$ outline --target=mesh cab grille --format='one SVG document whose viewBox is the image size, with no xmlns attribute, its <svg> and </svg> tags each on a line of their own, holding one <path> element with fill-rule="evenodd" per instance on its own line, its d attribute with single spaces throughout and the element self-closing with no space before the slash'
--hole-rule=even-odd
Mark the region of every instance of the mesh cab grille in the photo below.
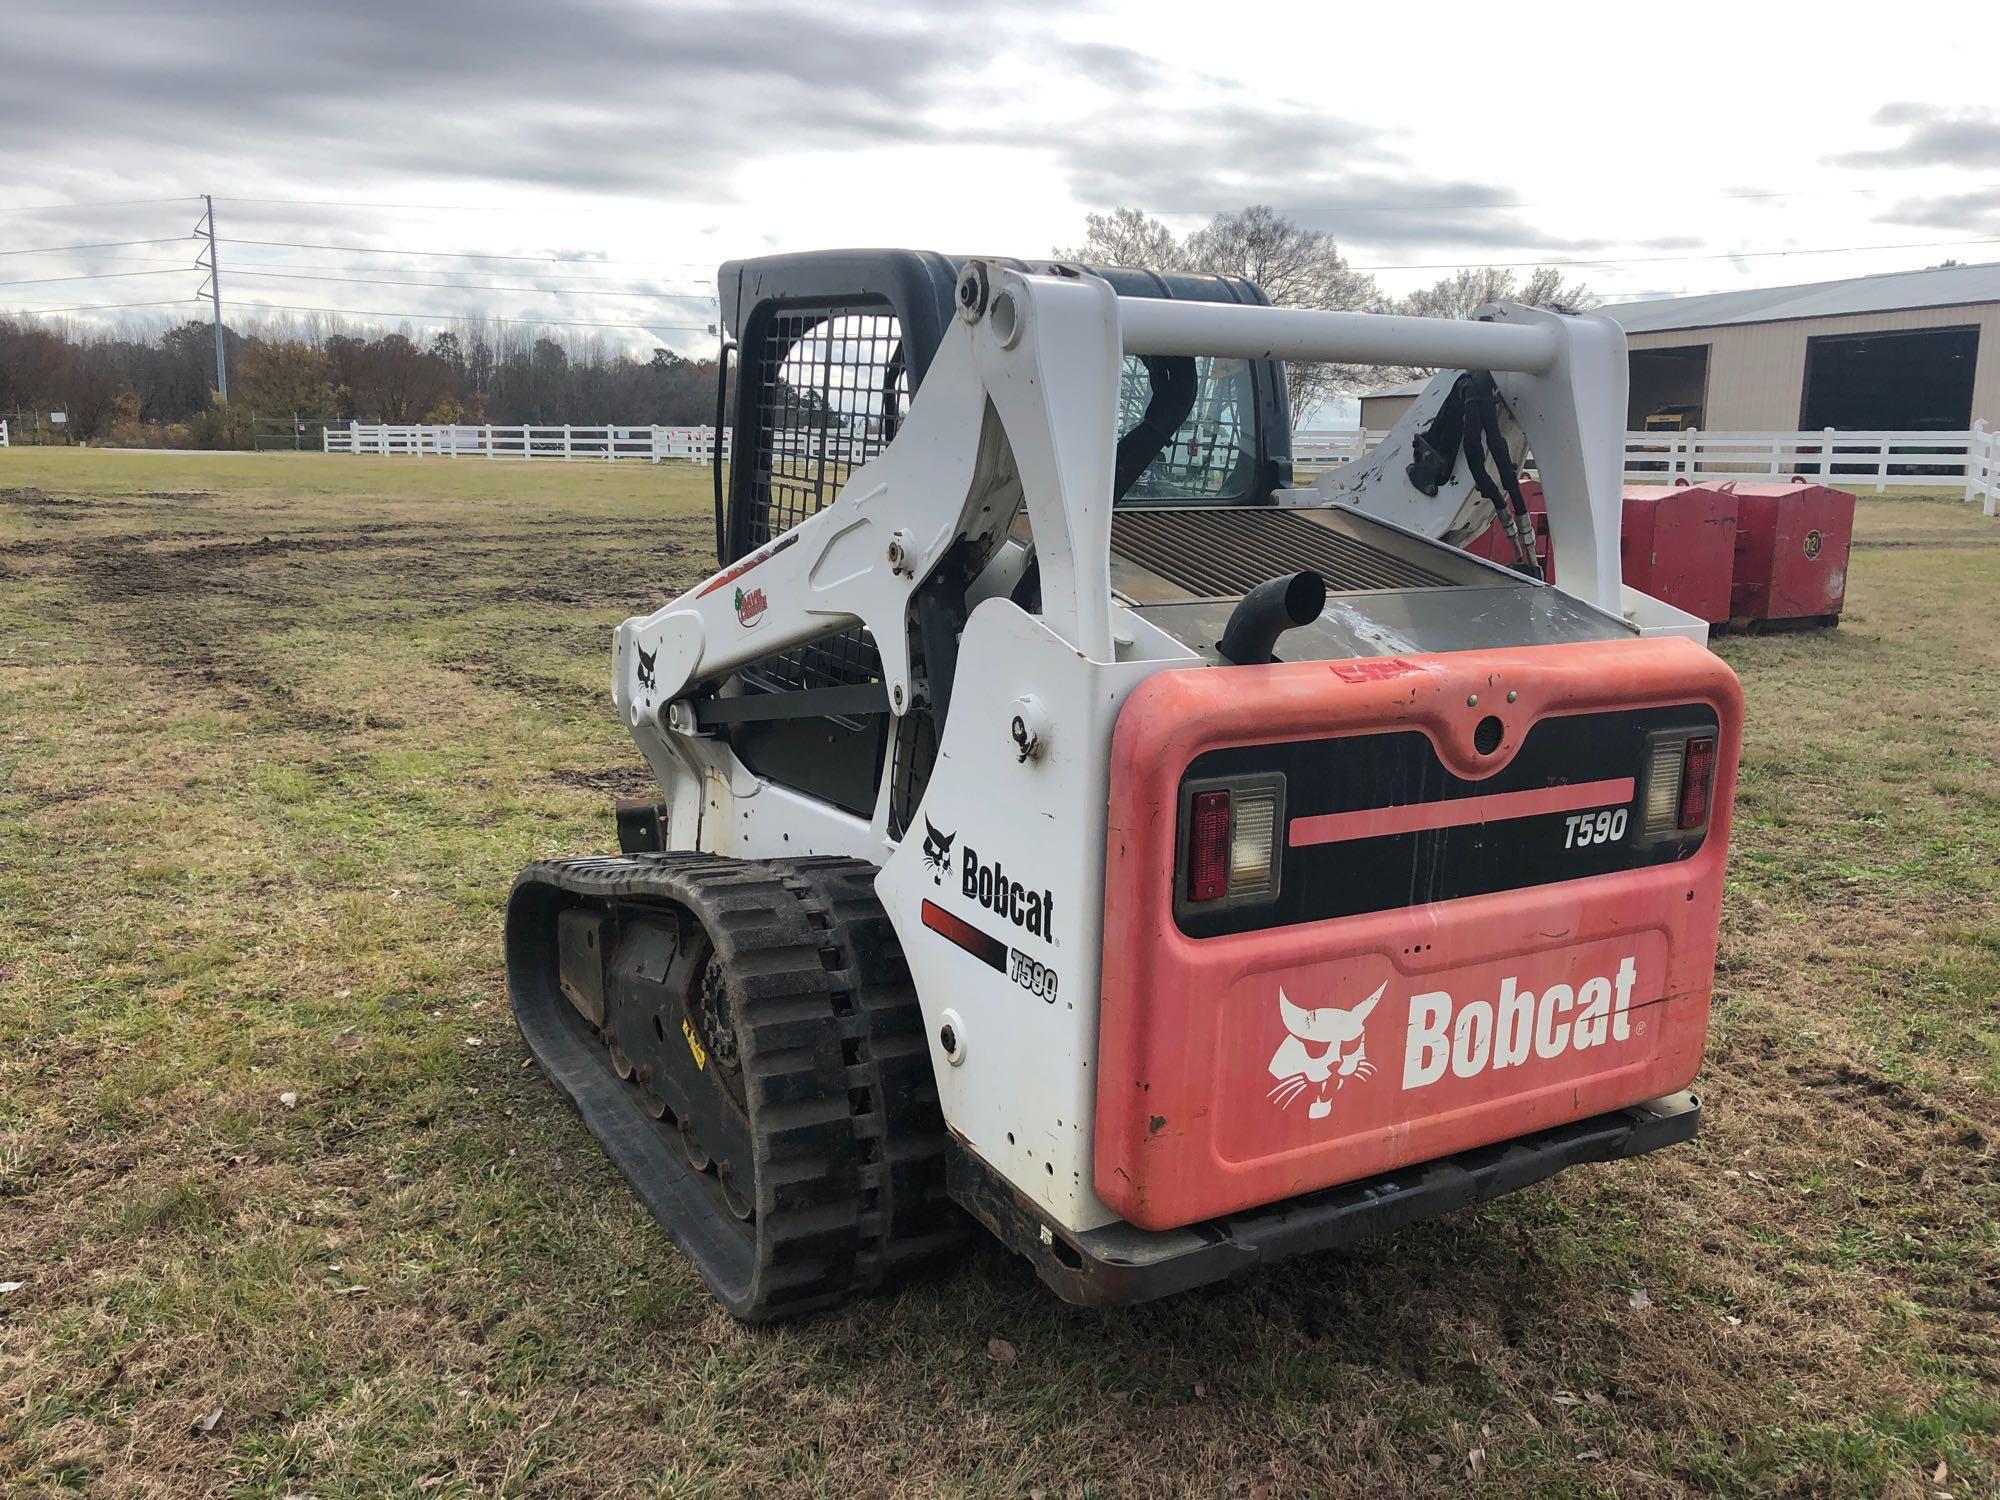
<svg viewBox="0 0 2000 1500">
<path fill-rule="evenodd" d="M 911 395 L 897 318 L 887 312 L 827 307 L 778 313 L 769 320 L 760 348 L 747 353 L 755 361 L 756 399 L 754 470 L 745 552 L 787 531 L 831 502 L 850 473 L 888 446 Z"/>
<path fill-rule="evenodd" d="M 1280 509 L 1233 507 L 1196 509 L 1122 510 L 1113 515 L 1111 551 L 1204 598 L 1240 596 L 1273 576 L 1308 568 L 1319 573 L 1332 593 L 1451 587 L 1450 579 L 1292 512 Z"/>
</svg>

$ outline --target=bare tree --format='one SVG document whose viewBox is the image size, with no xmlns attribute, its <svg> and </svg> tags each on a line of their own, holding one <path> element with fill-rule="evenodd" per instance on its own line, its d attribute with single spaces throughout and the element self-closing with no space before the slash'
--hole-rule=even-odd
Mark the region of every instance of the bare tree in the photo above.
<svg viewBox="0 0 2000 1500">
<path fill-rule="evenodd" d="M 1582 282 L 1566 282 L 1559 266 L 1537 267 L 1522 284 L 1511 269 L 1491 267 L 1462 268 L 1428 287 L 1409 293 L 1395 303 L 1395 311 L 1412 316 L 1469 319 L 1486 303 L 1510 301 L 1566 314 L 1580 313 L 1598 305 L 1601 299 Z M 1424 378 L 1436 372 L 1426 367 L 1404 367 L 1380 372 L 1386 382 Z"/>
<path fill-rule="evenodd" d="M 1564 313 L 1577 313 L 1598 305 L 1599 299 L 1585 284 L 1565 282 L 1560 267 L 1546 266 L 1535 269 L 1525 284 L 1519 284 L 1513 271 L 1502 268 L 1469 268 L 1460 270 L 1428 287 L 1408 294 L 1397 304 L 1397 311 L 1413 315 L 1464 319 L 1472 317 L 1478 308 L 1493 301 L 1512 301 Z"/>
<path fill-rule="evenodd" d="M 1565 282 L 1560 267 L 1544 266 L 1534 270 L 1514 299 L 1526 304 L 1565 314 L 1575 314 L 1591 310 L 1601 304 L 1602 298 L 1582 282 Z"/>
<path fill-rule="evenodd" d="M 1179 270 L 1185 266 L 1185 251 L 1169 227 L 1139 210 L 1119 207 L 1106 214 L 1093 213 L 1086 216 L 1084 242 L 1073 249 L 1056 249 L 1055 258 L 1093 265 L 1135 267 L 1159 271 Z"/>
<path fill-rule="evenodd" d="M 1322 310 L 1380 310 L 1384 300 L 1372 276 L 1350 267 L 1330 233 L 1304 228 L 1263 204 L 1234 213 L 1217 215 L 1186 241 L 1185 258 L 1188 269 L 1244 277 L 1258 284 L 1274 304 Z M 1327 399 L 1374 383 L 1371 369 L 1312 363 L 1292 363 L 1287 368 L 1291 415 L 1295 425 Z"/>
</svg>

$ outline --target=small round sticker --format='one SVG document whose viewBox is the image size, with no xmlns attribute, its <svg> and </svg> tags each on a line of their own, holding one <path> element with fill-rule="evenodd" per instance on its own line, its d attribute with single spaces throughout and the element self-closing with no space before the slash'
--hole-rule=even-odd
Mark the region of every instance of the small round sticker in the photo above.
<svg viewBox="0 0 2000 1500">
<path fill-rule="evenodd" d="M 1823 534 L 1819 529 L 1808 530 L 1804 540 L 1804 554 L 1807 559 L 1816 559 L 1822 550 L 1823 542 Z"/>
</svg>

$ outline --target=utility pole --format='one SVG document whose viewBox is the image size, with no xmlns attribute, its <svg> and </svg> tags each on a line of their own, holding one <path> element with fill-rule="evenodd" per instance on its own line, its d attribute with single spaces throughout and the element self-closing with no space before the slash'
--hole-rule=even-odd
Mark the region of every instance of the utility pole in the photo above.
<svg viewBox="0 0 2000 1500">
<path fill-rule="evenodd" d="M 217 390 L 219 399 L 226 404 L 228 400 L 228 391 L 219 285 L 219 262 L 216 246 L 215 220 L 212 195 L 203 194 L 206 209 L 205 228 L 209 261 L 209 290 L 212 301 Z"/>
</svg>

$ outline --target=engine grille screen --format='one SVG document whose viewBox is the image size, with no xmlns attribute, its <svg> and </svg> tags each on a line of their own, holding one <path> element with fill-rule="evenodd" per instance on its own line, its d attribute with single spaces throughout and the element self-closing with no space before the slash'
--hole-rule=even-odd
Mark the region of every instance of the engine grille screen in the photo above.
<svg viewBox="0 0 2000 1500">
<path fill-rule="evenodd" d="M 1304 569 L 1318 571 L 1333 592 L 1445 588 L 1452 585 L 1450 579 L 1286 510 L 1265 507 L 1167 510 L 1131 509 L 1113 515 L 1112 551 L 1201 597 L 1237 597 L 1277 574 Z"/>
</svg>

